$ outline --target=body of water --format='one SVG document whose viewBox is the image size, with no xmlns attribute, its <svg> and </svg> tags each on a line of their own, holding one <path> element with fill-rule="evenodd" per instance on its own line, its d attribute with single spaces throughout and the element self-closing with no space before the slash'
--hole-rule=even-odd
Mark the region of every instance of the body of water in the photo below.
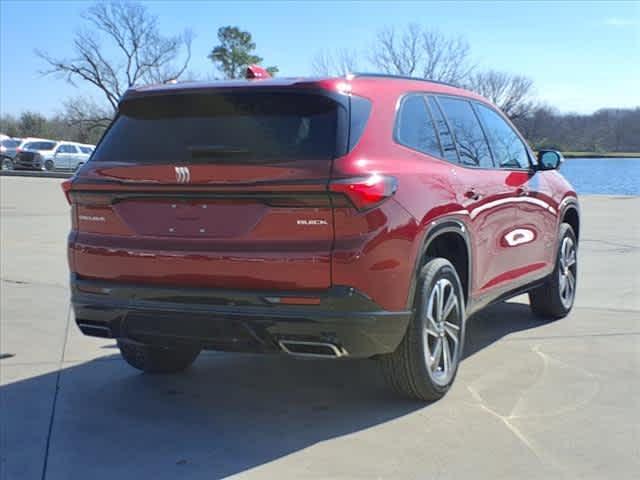
<svg viewBox="0 0 640 480">
<path fill-rule="evenodd" d="M 626 158 L 570 158 L 565 160 L 560 169 L 562 174 L 574 187 L 578 194 L 636 195 L 640 195 L 640 159 Z"/>
</svg>

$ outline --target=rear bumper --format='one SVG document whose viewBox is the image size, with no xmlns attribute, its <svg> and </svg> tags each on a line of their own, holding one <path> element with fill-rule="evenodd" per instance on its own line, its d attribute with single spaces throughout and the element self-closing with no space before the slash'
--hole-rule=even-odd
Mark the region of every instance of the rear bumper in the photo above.
<svg viewBox="0 0 640 480">
<path fill-rule="evenodd" d="M 72 274 L 71 282 L 72 302 L 77 325 L 87 335 L 107 337 L 125 337 L 145 342 L 161 344 L 196 343 L 205 348 L 235 351 L 282 352 L 280 341 L 320 342 L 334 345 L 349 357 L 365 357 L 392 352 L 401 341 L 412 315 L 411 311 L 390 312 L 381 309 L 366 296 L 349 287 L 334 287 L 322 292 L 268 292 L 181 288 L 153 287 L 82 279 Z M 320 298 L 317 305 L 285 305 L 276 303 L 279 297 L 299 298 Z"/>
</svg>

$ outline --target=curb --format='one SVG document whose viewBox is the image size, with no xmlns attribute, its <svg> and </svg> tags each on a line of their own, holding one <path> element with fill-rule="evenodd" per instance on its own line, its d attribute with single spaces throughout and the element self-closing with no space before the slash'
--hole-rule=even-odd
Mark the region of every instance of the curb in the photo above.
<svg viewBox="0 0 640 480">
<path fill-rule="evenodd" d="M 69 178 L 75 174 L 71 172 L 50 172 L 30 171 L 0 170 L 0 176 L 27 177 L 50 178 Z"/>
</svg>

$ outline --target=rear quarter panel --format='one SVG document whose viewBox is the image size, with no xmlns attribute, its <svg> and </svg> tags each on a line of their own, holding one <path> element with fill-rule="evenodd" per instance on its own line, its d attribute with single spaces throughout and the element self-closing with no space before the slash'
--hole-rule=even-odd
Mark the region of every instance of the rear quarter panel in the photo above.
<svg viewBox="0 0 640 480">
<path fill-rule="evenodd" d="M 379 81 L 375 87 L 362 80 L 353 93 L 368 98 L 375 98 L 367 127 L 360 141 L 349 155 L 338 159 L 334 163 L 333 178 L 360 176 L 376 173 L 396 177 L 399 186 L 394 197 L 368 213 L 337 209 L 335 213 L 335 246 L 332 261 L 333 283 L 358 288 L 387 310 L 403 310 L 407 308 L 417 261 L 422 253 L 423 241 L 433 221 L 446 216 L 461 216 L 461 207 L 456 196 L 455 185 L 451 183 L 452 165 L 427 156 L 395 143 L 393 139 L 393 130 L 397 105 L 402 93 L 396 86 L 386 86 Z"/>
</svg>

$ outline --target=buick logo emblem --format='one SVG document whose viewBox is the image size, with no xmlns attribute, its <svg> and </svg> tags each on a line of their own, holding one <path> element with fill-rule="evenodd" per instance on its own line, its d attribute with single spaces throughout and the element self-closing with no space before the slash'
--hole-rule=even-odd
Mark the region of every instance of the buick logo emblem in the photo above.
<svg viewBox="0 0 640 480">
<path fill-rule="evenodd" d="M 176 179 L 177 183 L 189 183 L 191 179 L 190 175 L 190 171 L 188 167 L 174 167 L 176 176 Z"/>
</svg>

